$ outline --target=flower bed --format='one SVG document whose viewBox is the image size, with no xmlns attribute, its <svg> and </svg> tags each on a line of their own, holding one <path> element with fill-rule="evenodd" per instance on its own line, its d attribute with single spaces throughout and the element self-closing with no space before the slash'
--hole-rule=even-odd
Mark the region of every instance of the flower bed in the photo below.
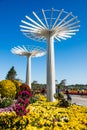
<svg viewBox="0 0 87 130">
<path fill-rule="evenodd" d="M 76 95 L 87 95 L 87 89 L 86 91 L 85 89 L 83 93 L 80 89 L 80 91 L 74 90 L 69 90 L 69 92 L 68 90 L 69 94 Z M 67 94 L 65 93 L 67 92 L 63 91 L 64 94 Z"/>
<path fill-rule="evenodd" d="M 58 101 L 54 102 L 38 101 L 37 102 L 29 105 L 27 109 L 31 110 L 30 111 L 30 112 L 23 116 L 18 116 L 14 111 L 12 112 L 4 112 L 0 113 L 0 130 L 87 130 L 87 107 L 80 106 L 74 105 L 69 106 L 71 107 L 65 108 L 59 107 L 58 104 L 59 103 Z"/>
</svg>

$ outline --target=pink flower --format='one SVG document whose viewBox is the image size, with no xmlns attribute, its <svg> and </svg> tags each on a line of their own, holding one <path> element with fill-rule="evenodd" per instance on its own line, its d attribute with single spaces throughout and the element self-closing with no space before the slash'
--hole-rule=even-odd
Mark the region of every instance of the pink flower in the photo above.
<svg viewBox="0 0 87 130">
<path fill-rule="evenodd" d="M 24 90 L 20 92 L 19 93 L 19 94 L 17 102 L 15 104 L 15 110 L 17 115 L 20 116 L 26 115 L 30 110 L 27 110 L 26 112 L 26 108 L 29 104 L 29 99 L 32 95 L 29 91 L 25 90 Z"/>
</svg>

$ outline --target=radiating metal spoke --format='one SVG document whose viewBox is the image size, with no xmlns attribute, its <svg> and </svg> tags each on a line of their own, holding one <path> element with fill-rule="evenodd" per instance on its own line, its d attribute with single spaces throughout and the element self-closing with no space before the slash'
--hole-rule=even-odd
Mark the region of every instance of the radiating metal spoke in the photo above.
<svg viewBox="0 0 87 130">
<path fill-rule="evenodd" d="M 28 16 L 26 16 L 26 18 L 39 27 L 43 28 L 43 29 L 45 28 L 33 20 Z"/>
<path fill-rule="evenodd" d="M 59 41 L 61 41 L 56 35 L 55 38 L 56 39 Z"/>
<path fill-rule="evenodd" d="M 52 11 L 50 21 L 50 26 L 49 24 L 51 30 L 52 26 L 52 23 L 54 10 L 52 7 Z"/>
<path fill-rule="evenodd" d="M 43 16 L 46 23 L 46 26 L 49 28 L 46 16 L 45 17 L 45 13 L 43 9 L 42 10 Z"/>
<path fill-rule="evenodd" d="M 60 25 L 61 23 L 58 24 L 56 27 L 56 31 L 58 28 L 64 27 L 66 25 L 68 24 L 77 18 L 77 16 L 76 17 L 74 17 L 67 21 L 67 22 L 64 23 L 64 24 Z M 60 26 L 59 25 L 60 25 Z"/>
<path fill-rule="evenodd" d="M 47 28 L 44 24 L 36 14 L 37 13 L 33 12 L 34 16 L 37 18 L 41 25 L 45 28 Z"/>
<path fill-rule="evenodd" d="M 58 37 L 64 40 L 66 40 L 66 38 L 62 36 L 58 35 Z"/>
<path fill-rule="evenodd" d="M 54 27 L 56 28 L 60 26 L 58 25 L 60 25 L 73 13 L 71 12 L 69 13 L 61 20 L 57 26 Z M 65 23 L 67 23 L 66 21 Z"/>
<path fill-rule="evenodd" d="M 61 11 L 60 9 L 60 12 L 55 22 L 52 27 L 52 30 L 60 18 L 64 10 L 63 8 Z"/>
<path fill-rule="evenodd" d="M 44 29 L 41 27 L 39 27 L 29 23 L 23 20 L 21 20 L 21 22 L 31 27 L 33 27 L 39 29 Z M 20 25 L 20 27 L 22 26 L 24 25 Z"/>
</svg>

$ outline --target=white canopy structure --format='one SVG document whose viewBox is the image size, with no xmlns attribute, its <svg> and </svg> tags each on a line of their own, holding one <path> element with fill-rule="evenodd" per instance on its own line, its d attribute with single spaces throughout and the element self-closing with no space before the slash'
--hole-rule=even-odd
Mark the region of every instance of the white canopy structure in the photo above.
<svg viewBox="0 0 87 130">
<path fill-rule="evenodd" d="M 46 10 L 42 9 L 40 13 L 33 12 L 33 20 L 31 17 L 27 16 L 24 17 L 26 18 L 25 20 L 21 20 L 22 24 L 21 26 L 20 24 L 21 30 L 26 37 L 31 38 L 35 40 L 43 41 L 47 41 L 47 93 L 48 101 L 54 101 L 55 85 L 55 73 L 54 56 L 54 39 L 59 41 L 64 40 L 65 40 L 72 37 L 72 35 L 75 35 L 77 31 L 79 31 L 78 27 L 79 28 L 80 27 L 79 24 L 80 20 L 79 22 L 76 15 L 75 17 L 70 11 L 69 13 L 65 11 L 63 10 L 65 9 L 57 10 L 52 8 L 51 10 Z"/>
<path fill-rule="evenodd" d="M 14 54 L 22 56 L 26 56 L 27 58 L 27 63 L 26 76 L 26 84 L 29 85 L 30 89 L 31 87 L 31 57 L 39 57 L 45 55 L 46 51 L 45 53 L 45 50 L 39 47 L 35 46 L 26 46 L 26 48 L 23 44 L 23 46 L 18 46 L 11 49 L 11 52 Z"/>
</svg>

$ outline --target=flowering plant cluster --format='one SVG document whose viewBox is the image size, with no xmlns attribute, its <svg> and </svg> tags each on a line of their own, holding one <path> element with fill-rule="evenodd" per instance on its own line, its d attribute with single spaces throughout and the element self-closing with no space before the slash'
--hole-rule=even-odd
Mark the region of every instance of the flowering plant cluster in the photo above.
<svg viewBox="0 0 87 130">
<path fill-rule="evenodd" d="M 3 97 L 10 98 L 14 99 L 16 94 L 16 87 L 14 83 L 10 80 L 4 80 L 0 81 L 0 92 L 2 99 Z"/>
<path fill-rule="evenodd" d="M 20 117 L 22 116 L 17 116 L 17 115 L 14 111 L 10 112 L 4 112 L 0 113 L 0 121 L 1 125 L 0 126 L 0 130 L 87 130 L 87 106 L 78 106 L 74 104 L 73 104 L 69 107 L 68 108 L 64 107 L 58 107 L 58 105 L 60 101 L 58 100 L 54 102 L 40 101 L 38 103 L 38 101 L 34 103 L 29 105 L 27 108 L 29 107 L 30 111 L 30 112 L 26 114 L 27 115 Z M 39 95 L 40 97 L 43 95 Z"/>
<path fill-rule="evenodd" d="M 76 95 L 83 95 L 81 94 L 87 95 L 87 89 L 84 90 L 84 92 L 81 90 L 77 90 L 71 89 L 67 92 L 69 92 L 69 94 Z M 66 94 L 65 90 L 64 93 Z"/>
<path fill-rule="evenodd" d="M 26 90 L 22 90 L 24 91 L 20 91 L 19 94 L 17 101 L 15 104 L 15 106 L 14 110 L 15 110 L 17 115 L 20 116 L 26 115 L 29 111 L 29 108 L 27 111 L 27 107 L 29 104 L 29 98 L 33 97 L 32 96 L 31 92 L 30 92 Z"/>
</svg>

